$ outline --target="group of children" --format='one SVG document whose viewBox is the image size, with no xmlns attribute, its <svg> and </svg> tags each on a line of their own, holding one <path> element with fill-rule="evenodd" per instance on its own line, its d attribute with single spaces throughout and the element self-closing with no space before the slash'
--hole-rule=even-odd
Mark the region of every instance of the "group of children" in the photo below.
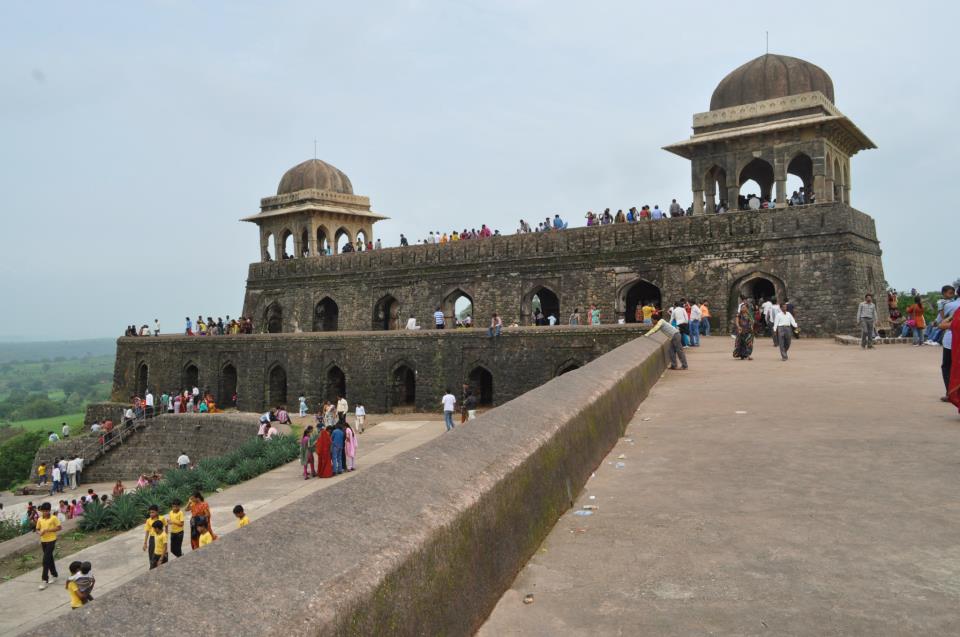
<svg viewBox="0 0 960 637">
<path fill-rule="evenodd" d="M 144 536 L 143 549 L 147 554 L 150 571 L 168 562 L 169 553 L 173 553 L 175 557 L 181 557 L 184 536 L 185 516 L 181 500 L 175 499 L 171 504 L 171 510 L 166 516 L 160 517 L 158 505 L 151 505 L 148 510 L 148 516 L 144 524 Z M 190 542 L 193 550 L 200 549 L 219 538 L 213 531 L 210 520 L 211 516 L 209 508 L 198 493 L 193 495 L 188 506 L 192 513 L 190 524 Z M 238 529 L 248 525 L 250 521 L 242 506 L 238 504 L 232 510 L 238 521 Z"/>
</svg>

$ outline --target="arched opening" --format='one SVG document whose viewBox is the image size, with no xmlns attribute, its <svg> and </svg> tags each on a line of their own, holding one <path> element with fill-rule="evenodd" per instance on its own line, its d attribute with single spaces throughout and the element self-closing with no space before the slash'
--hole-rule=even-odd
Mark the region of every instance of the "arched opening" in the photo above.
<svg viewBox="0 0 960 637">
<path fill-rule="evenodd" d="M 529 317 L 528 322 L 537 325 L 549 325 L 551 316 L 557 318 L 556 323 L 560 323 L 560 299 L 554 291 L 547 287 L 541 285 L 533 291 L 530 297 L 530 304 L 529 308 L 523 308 L 529 312 Z"/>
<path fill-rule="evenodd" d="M 261 257 L 263 261 L 272 261 L 276 260 L 276 257 L 274 245 L 274 236 L 272 233 L 268 233 L 265 238 L 265 243 Z"/>
<path fill-rule="evenodd" d="M 400 322 L 399 311 L 400 313 L 400 305 L 398 300 L 389 294 L 380 299 L 374 306 L 372 321 L 372 330 L 388 330 L 397 329 Z"/>
<path fill-rule="evenodd" d="M 317 229 L 316 246 L 317 254 L 321 256 L 329 255 L 330 253 L 329 233 L 325 227 L 322 226 Z"/>
<path fill-rule="evenodd" d="M 366 250 L 367 246 L 367 234 L 362 230 L 358 230 L 356 237 L 356 247 L 358 251 Z"/>
<path fill-rule="evenodd" d="M 787 169 L 787 201 L 795 205 L 801 205 L 809 202 L 809 198 L 813 188 L 813 163 L 811 158 L 804 153 L 799 153 L 790 160 Z"/>
<path fill-rule="evenodd" d="M 264 322 L 268 333 L 281 333 L 283 330 L 283 313 L 282 308 L 279 303 L 273 302 L 265 309 Z"/>
<path fill-rule="evenodd" d="M 300 242 L 300 257 L 306 257 L 310 256 L 309 238 L 309 231 L 304 228 L 301 233 Z"/>
<path fill-rule="evenodd" d="M 453 317 L 454 327 L 463 326 L 472 326 L 474 317 L 473 300 L 471 296 L 461 289 L 458 288 L 446 296 L 441 306 L 444 316 L 449 317 Z"/>
<path fill-rule="evenodd" d="M 840 202 L 843 200 L 843 191 L 844 187 L 843 180 L 843 175 L 838 157 L 837 159 L 834 159 L 833 180 L 834 178 L 833 185 L 834 192 L 833 201 Z"/>
<path fill-rule="evenodd" d="M 287 401 L 287 375 L 284 369 L 279 365 L 275 365 L 270 370 L 268 376 L 268 390 L 267 394 L 269 407 L 284 406 Z"/>
<path fill-rule="evenodd" d="M 715 212 L 721 203 L 725 204 L 729 209 L 729 202 L 726 202 L 727 192 L 727 182 L 726 171 L 720 166 L 714 165 L 706 173 L 703 184 L 705 200 L 705 212 Z"/>
<path fill-rule="evenodd" d="M 328 331 L 336 331 L 338 328 L 338 316 L 339 312 L 338 305 L 330 297 L 326 297 L 319 302 L 315 306 L 313 322 L 313 332 Z"/>
<path fill-rule="evenodd" d="M 416 374 L 414 370 L 404 364 L 395 369 L 392 375 L 392 383 L 391 406 L 395 407 L 414 406 L 416 399 Z"/>
<path fill-rule="evenodd" d="M 767 299 L 787 299 L 786 290 L 782 281 L 775 277 L 762 273 L 753 273 L 739 279 L 731 288 L 728 306 L 728 323 L 732 324 L 739 305 L 741 296 L 745 298 L 753 310 L 760 305 Z"/>
<path fill-rule="evenodd" d="M 644 316 L 642 309 L 646 304 L 656 309 L 661 308 L 662 299 L 660 289 L 648 281 L 638 280 L 622 291 L 625 323 L 643 322 Z"/>
<path fill-rule="evenodd" d="M 335 237 L 335 253 L 351 252 L 353 251 L 352 238 L 348 230 L 344 228 L 341 228 L 337 230 Z M 346 246 L 350 247 L 345 250 Z"/>
<path fill-rule="evenodd" d="M 195 387 L 199 388 L 199 369 L 195 364 L 191 363 L 184 367 L 181 382 L 183 389 L 190 390 Z"/>
<path fill-rule="evenodd" d="M 148 387 L 148 367 L 146 363 L 141 363 L 138 368 L 137 372 L 136 391 L 136 396 L 144 396 Z"/>
<path fill-rule="evenodd" d="M 739 209 L 749 209 L 753 206 L 750 201 L 752 195 L 761 201 L 770 201 L 774 182 L 774 171 L 770 163 L 759 158 L 754 158 L 744 167 L 739 176 L 738 185 L 740 186 L 739 195 Z"/>
<path fill-rule="evenodd" d="M 329 400 L 333 401 L 340 397 L 346 397 L 346 380 L 344 372 L 337 366 L 333 366 L 327 371 L 326 386 L 326 394 Z"/>
<path fill-rule="evenodd" d="M 577 362 L 569 361 L 562 364 L 558 369 L 556 375 L 559 376 L 575 370 L 580 368 L 580 366 Z"/>
<path fill-rule="evenodd" d="M 295 255 L 294 240 L 293 233 L 289 230 L 285 230 L 281 236 L 281 242 L 282 250 L 281 259 L 292 259 Z"/>
<path fill-rule="evenodd" d="M 491 372 L 482 366 L 477 366 L 468 374 L 468 379 L 471 389 L 478 398 L 480 405 L 491 405 L 493 402 L 493 377 Z"/>
<path fill-rule="evenodd" d="M 228 363 L 222 368 L 220 377 L 219 390 L 217 401 L 218 405 L 225 407 L 232 407 L 236 406 L 237 383 L 238 382 L 237 371 L 233 364 Z"/>
</svg>

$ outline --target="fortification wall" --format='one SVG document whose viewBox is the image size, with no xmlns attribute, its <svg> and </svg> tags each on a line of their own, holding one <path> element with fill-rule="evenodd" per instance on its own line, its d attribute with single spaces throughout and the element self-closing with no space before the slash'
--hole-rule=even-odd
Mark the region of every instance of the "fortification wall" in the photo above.
<svg viewBox="0 0 960 637">
<path fill-rule="evenodd" d="M 295 410 L 298 396 L 304 395 L 313 411 L 324 399 L 335 400 L 340 388 L 335 381 L 336 370 L 342 371 L 350 407 L 361 400 L 369 413 L 384 413 L 403 405 L 405 386 L 397 381 L 400 368 L 410 369 L 415 380 L 413 406 L 422 411 L 439 411 L 440 399 L 447 386 L 459 394 L 461 384 L 486 371 L 492 404 L 501 404 L 553 378 L 566 369 L 582 365 L 643 333 L 639 325 L 613 325 L 598 327 L 530 327 L 504 331 L 501 337 L 491 338 L 481 329 L 315 333 L 223 336 L 216 337 L 119 338 L 113 390 L 116 398 L 142 392 L 144 382 L 156 395 L 190 385 L 185 369 L 196 368 L 198 384 L 225 398 L 231 395 L 229 367 L 234 370 L 240 410 L 257 411 L 268 405 L 286 404 Z M 285 396 L 278 395 L 275 384 L 279 369 L 286 380 Z"/>
<path fill-rule="evenodd" d="M 424 325 L 431 326 L 433 309 L 461 290 L 473 299 L 474 317 L 486 322 L 492 312 L 499 312 L 507 323 L 529 324 L 532 295 L 543 286 L 559 296 L 561 323 L 574 308 L 597 304 L 607 324 L 630 314 L 627 294 L 634 283 L 644 280 L 659 288 L 665 304 L 680 297 L 710 300 L 716 325 L 726 326 L 742 283 L 758 275 L 769 279 L 795 303 L 806 334 L 825 335 L 852 330 L 858 303 L 866 292 L 882 293 L 886 286 L 873 218 L 844 204 L 835 203 L 761 212 L 741 212 L 503 237 L 339 255 L 250 264 L 243 314 L 254 317 L 260 330 L 266 331 L 268 308 L 280 309 L 283 332 L 314 331 L 315 307 L 327 296 L 339 306 L 339 330 L 366 330 L 382 325 L 375 305 L 389 295 L 396 299 L 401 321 L 412 315 Z"/>
<path fill-rule="evenodd" d="M 631 341 L 580 369 L 557 378 L 439 438 L 253 521 L 248 527 L 154 571 L 146 572 L 70 616 L 71 630 L 78 634 L 145 634 L 158 617 L 176 615 L 183 625 L 202 626 L 206 635 L 235 634 L 238 625 L 249 635 L 472 635 L 611 448 L 666 365 L 662 334 Z M 349 539 L 349 550 L 322 550 L 322 568 L 317 568 L 318 540 L 336 532 Z M 257 582 L 258 603 L 250 603 L 251 579 Z M 38 627 L 32 634 L 47 635 L 50 625 Z M 304 521 L 320 521 L 319 531 Z"/>
<path fill-rule="evenodd" d="M 164 472 L 176 468 L 176 458 L 184 451 L 195 462 L 207 457 L 218 456 L 233 450 L 257 434 L 258 418 L 255 414 L 228 413 L 224 414 L 185 414 L 160 416 L 149 420 L 146 426 L 132 434 L 119 445 L 110 449 L 100 457 L 84 462 L 83 482 L 94 482 L 133 478 L 142 473 Z M 50 465 L 56 457 L 74 458 L 77 454 L 89 459 L 99 437 L 89 434 L 84 436 L 51 444 L 38 450 L 35 457 L 32 475 L 36 475 L 36 467 L 42 460 Z"/>
</svg>

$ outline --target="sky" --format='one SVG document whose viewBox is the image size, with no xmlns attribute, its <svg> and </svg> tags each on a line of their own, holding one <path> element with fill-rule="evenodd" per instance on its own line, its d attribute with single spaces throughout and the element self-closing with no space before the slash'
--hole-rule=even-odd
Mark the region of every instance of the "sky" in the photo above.
<svg viewBox="0 0 960 637">
<path fill-rule="evenodd" d="M 284 171 L 314 154 L 343 170 L 376 211 L 391 217 L 373 229 L 387 247 L 437 230 L 487 225 L 513 233 L 520 218 L 536 220 L 557 213 L 579 225 L 586 210 L 691 201 L 689 163 L 660 147 L 689 137 L 692 114 L 708 110 L 711 91 L 727 73 L 765 51 L 765 32 L 769 32 L 770 52 L 800 57 L 823 67 L 834 80 L 837 106 L 879 146 L 852 158 L 852 205 L 876 218 L 887 281 L 897 288 L 933 289 L 960 276 L 953 249 L 956 213 L 948 206 L 958 132 L 955 28 L 960 5 L 946 2 L 804 2 L 802 13 L 795 3 L 699 2 L 520 0 L 315 2 L 192 2 L 5 3 L 0 4 L 0 189 L 3 199 L 0 263 L 0 340 L 84 338 L 121 335 L 126 325 L 160 319 L 163 331 L 180 331 L 184 315 L 240 315 L 248 263 L 259 259 L 257 226 L 237 220 L 258 211 L 259 198 L 273 194 Z"/>
</svg>

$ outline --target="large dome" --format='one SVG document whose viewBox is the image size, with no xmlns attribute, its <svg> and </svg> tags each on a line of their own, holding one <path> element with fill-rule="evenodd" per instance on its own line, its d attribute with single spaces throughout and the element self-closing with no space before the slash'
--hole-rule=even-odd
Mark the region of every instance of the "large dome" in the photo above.
<svg viewBox="0 0 960 637">
<path fill-rule="evenodd" d="M 717 110 L 765 100 L 814 91 L 820 91 L 832 102 L 834 102 L 834 88 L 831 78 L 823 69 L 809 62 L 796 58 L 782 55 L 766 54 L 748 62 L 728 74 L 717 86 L 711 98 L 710 110 Z"/>
<path fill-rule="evenodd" d="M 335 167 L 323 161 L 316 159 L 312 159 L 301 163 L 288 170 L 283 176 L 278 186 L 277 195 L 282 195 L 308 189 L 317 189 L 352 195 L 353 191 L 352 185 L 348 177 L 341 171 Z"/>
</svg>

